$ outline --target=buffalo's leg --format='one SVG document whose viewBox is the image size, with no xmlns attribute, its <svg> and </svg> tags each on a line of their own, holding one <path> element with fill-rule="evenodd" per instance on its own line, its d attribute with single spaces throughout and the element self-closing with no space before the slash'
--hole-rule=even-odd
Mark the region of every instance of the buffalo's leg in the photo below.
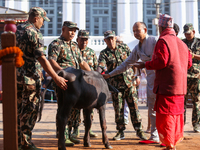
<svg viewBox="0 0 200 150">
<path fill-rule="evenodd" d="M 106 132 L 107 125 L 106 127 L 105 111 L 106 105 L 105 105 L 99 108 L 99 118 L 102 131 L 102 136 L 103 144 L 104 144 L 106 148 L 111 149 L 112 149 L 112 147 L 109 143 L 108 138 Z"/>
<path fill-rule="evenodd" d="M 56 117 L 57 120 L 56 121 L 58 136 L 58 150 L 66 150 L 65 145 L 65 138 L 64 133 L 65 127 L 67 123 L 68 118 L 67 116 L 69 115 L 64 112 L 65 110 L 63 104 L 64 106 L 64 101 L 63 94 L 62 90 L 58 87 L 56 87 L 56 94 L 58 107 Z M 66 110 L 68 110 L 67 108 Z"/>
<path fill-rule="evenodd" d="M 57 93 L 57 98 L 58 104 L 57 117 L 58 133 L 59 133 L 58 136 L 58 149 L 61 150 L 66 150 L 65 145 L 65 133 L 64 135 L 66 125 L 71 112 L 71 110 L 73 107 L 73 106 L 65 102 L 69 102 L 71 98 L 70 99 L 69 95 L 67 100 L 65 94 L 62 90 L 58 90 L 56 91 Z"/>
<path fill-rule="evenodd" d="M 89 131 L 91 127 L 91 121 L 92 123 L 91 118 L 92 109 L 85 109 L 85 116 L 84 120 L 85 128 L 84 143 L 84 146 L 87 147 L 91 147 L 90 139 L 89 132 Z"/>
<path fill-rule="evenodd" d="M 64 136 L 65 129 L 69 115 L 71 111 L 70 107 L 64 107 L 66 108 L 62 107 L 64 108 L 60 110 L 59 109 L 57 113 L 58 129 L 59 134 L 58 135 L 58 150 L 66 150 L 65 145 L 65 134 Z"/>
</svg>

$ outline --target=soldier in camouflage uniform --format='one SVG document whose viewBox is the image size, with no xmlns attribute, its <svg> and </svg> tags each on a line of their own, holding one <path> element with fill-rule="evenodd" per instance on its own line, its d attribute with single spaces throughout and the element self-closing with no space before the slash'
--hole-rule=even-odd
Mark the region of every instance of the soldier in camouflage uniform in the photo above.
<svg viewBox="0 0 200 150">
<path fill-rule="evenodd" d="M 42 8 L 38 7 L 34 7 L 30 9 L 28 21 L 23 24 L 17 25 L 16 37 L 17 45 L 23 52 L 23 58 L 25 63 L 22 67 L 17 69 L 17 94 L 18 116 L 18 150 L 24 149 L 37 150 L 42 150 L 39 148 L 35 147 L 31 141 L 32 131 L 36 122 L 38 110 L 38 105 L 41 85 L 42 75 L 42 66 L 46 72 L 54 79 L 57 85 L 63 89 L 67 89 L 67 83 L 66 85 L 67 80 L 57 75 L 46 58 L 44 52 L 44 42 L 42 34 L 39 30 L 42 26 L 44 21 L 50 21 L 46 16 L 46 12 Z"/>
<path fill-rule="evenodd" d="M 124 100 L 125 98 L 129 107 L 131 116 L 131 120 L 135 130 L 136 130 L 136 134 L 140 139 L 145 140 L 146 140 L 146 138 L 143 131 L 142 130 L 142 126 L 141 121 L 142 121 L 138 108 L 138 101 L 137 96 L 136 85 L 132 85 L 135 80 L 135 78 L 134 73 L 132 68 L 131 68 L 121 74 L 115 76 L 110 78 L 109 83 L 120 91 L 119 93 L 112 93 L 113 107 L 114 105 L 115 115 L 115 121 L 117 125 L 116 128 L 118 131 L 115 137 L 113 137 L 113 140 L 120 140 L 125 138 L 124 135 L 125 126 L 124 121 Z M 101 72 L 106 66 L 109 73 L 127 59 L 131 52 L 129 48 L 126 44 L 117 44 L 116 46 L 116 41 L 115 32 L 109 30 L 104 33 L 104 41 L 105 41 L 107 45 L 106 49 L 102 50 L 100 53 L 98 63 L 98 67 L 97 72 Z"/>
<path fill-rule="evenodd" d="M 89 35 L 89 32 L 85 30 L 81 30 L 78 32 L 78 36 L 77 41 L 80 51 L 81 49 L 81 54 L 83 58 L 88 64 L 89 65 L 91 70 L 96 71 L 97 69 L 98 64 L 97 59 L 97 57 L 94 51 L 95 50 L 90 49 L 92 48 L 87 47 Z"/>
<path fill-rule="evenodd" d="M 190 23 L 186 24 L 185 24 L 183 28 L 184 28 L 185 39 L 183 39 L 183 42 L 187 45 L 191 52 L 192 56 L 192 67 L 188 70 L 187 79 L 187 93 L 189 93 L 191 94 L 192 101 L 193 105 L 192 120 L 192 124 L 195 132 L 200 132 L 200 95 L 199 97 L 200 91 L 200 87 L 199 83 L 200 73 L 200 39 L 196 38 L 195 35 L 195 31 L 192 24 Z M 188 96 L 187 96 L 188 94 L 185 97 L 185 113 L 184 115 L 186 121 L 186 105 Z"/>
<path fill-rule="evenodd" d="M 91 48 L 87 47 L 88 44 L 89 32 L 85 30 L 79 30 L 77 39 L 76 40 L 78 44 L 79 49 L 81 50 L 81 54 L 85 62 L 86 61 L 90 67 L 91 70 L 96 71 L 97 69 L 98 62 L 97 61 L 97 57 L 95 53 Z M 75 123 L 73 123 L 73 128 L 74 128 L 72 136 L 74 137 L 78 137 L 79 136 L 79 132 L 78 125 L 79 127 L 79 122 L 81 122 L 80 115 L 80 110 L 78 114 L 77 112 L 77 116 L 75 116 Z M 97 134 L 93 133 L 92 130 L 89 131 L 90 137 L 97 137 Z M 93 120 L 94 110 L 93 111 L 91 115 L 92 120 Z M 83 114 L 85 119 L 85 111 L 83 108 Z"/>
<path fill-rule="evenodd" d="M 89 71 L 91 71 L 91 70 L 88 64 L 84 61 L 80 50 L 76 42 L 71 41 L 74 37 L 77 29 L 78 31 L 79 29 L 76 23 L 69 21 L 65 21 L 63 24 L 61 36 L 53 41 L 49 44 L 48 57 L 49 60 L 55 71 L 69 67 L 72 67 L 76 69 L 81 69 Z M 66 132 L 65 137 L 66 135 L 65 145 L 68 146 L 72 146 L 76 144 L 80 143 L 80 141 L 71 136 L 71 131 L 73 124 L 79 124 L 79 120 L 77 119 L 73 119 L 78 116 L 79 110 L 77 109 L 72 109 L 71 115 L 69 120 L 68 121 L 68 128 L 66 128 Z M 55 91 L 57 91 L 56 88 Z"/>
</svg>

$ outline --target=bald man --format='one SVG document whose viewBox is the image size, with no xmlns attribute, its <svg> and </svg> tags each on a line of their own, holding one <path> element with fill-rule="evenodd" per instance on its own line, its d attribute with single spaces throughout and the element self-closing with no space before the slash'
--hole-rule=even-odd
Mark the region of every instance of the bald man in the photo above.
<svg viewBox="0 0 200 150">
<path fill-rule="evenodd" d="M 125 71 L 129 68 L 133 66 L 133 63 L 137 62 L 140 58 L 143 62 L 149 61 L 151 60 L 155 45 L 157 41 L 157 37 L 149 36 L 147 33 L 147 28 L 145 23 L 143 22 L 136 22 L 133 26 L 133 31 L 135 38 L 139 40 L 139 43 L 135 46 L 130 55 L 126 60 L 125 62 L 124 62 L 119 66 L 111 72 L 109 74 L 105 74 L 103 78 L 107 78 L 112 77 L 121 73 Z M 152 70 L 146 70 L 147 76 L 147 94 L 148 112 L 150 117 L 151 127 L 151 137 L 148 139 L 150 140 L 140 141 L 140 143 L 145 143 L 143 144 L 150 143 L 157 143 L 159 142 L 159 138 L 158 133 L 156 127 L 156 113 L 154 110 L 154 106 L 156 98 L 155 94 L 153 92 L 154 82 L 155 76 L 155 72 Z"/>
<path fill-rule="evenodd" d="M 183 139 L 184 127 L 184 96 L 187 92 L 187 70 L 192 66 L 192 62 L 191 55 L 187 47 L 182 40 L 177 37 L 173 28 L 173 18 L 166 14 L 160 14 L 159 21 L 158 23 L 159 27 L 160 36 L 154 50 L 153 56 L 151 61 L 134 63 L 136 64 L 133 65 L 139 68 L 144 68 L 144 67 L 148 70 L 155 70 L 156 77 L 154 81 L 154 87 L 153 91 L 156 95 L 156 101 L 155 105 L 156 115 L 156 125 L 161 142 L 166 145 L 166 150 L 176 150 L 176 144 Z"/>
</svg>

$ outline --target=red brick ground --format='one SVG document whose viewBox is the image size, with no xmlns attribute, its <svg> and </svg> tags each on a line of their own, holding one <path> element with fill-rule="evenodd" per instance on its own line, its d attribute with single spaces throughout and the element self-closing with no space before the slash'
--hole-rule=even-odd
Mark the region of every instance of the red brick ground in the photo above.
<svg viewBox="0 0 200 150">
<path fill-rule="evenodd" d="M 45 103 L 42 119 L 39 123 L 37 123 L 33 131 L 33 143 L 37 146 L 42 148 L 45 150 L 57 150 L 57 140 L 55 137 L 55 117 L 56 113 L 57 105 L 56 103 Z M 130 150 L 160 150 L 164 148 L 159 147 L 159 144 L 145 145 L 138 144 L 139 140 L 136 136 L 136 134 L 133 128 L 131 123 L 128 124 L 125 133 L 125 140 L 117 141 L 113 141 L 112 138 L 116 133 L 116 128 L 114 120 L 114 113 L 113 109 L 112 104 L 107 104 L 106 114 L 107 126 L 107 134 L 109 138 L 110 143 L 114 150 L 125 150 L 123 149 Z M 187 112 L 187 118 L 185 128 L 185 138 L 182 142 L 177 145 L 177 150 L 200 150 L 200 133 L 194 133 L 192 130 L 191 117 L 192 109 L 188 107 Z M 83 147 L 83 141 L 84 129 L 83 122 L 80 126 L 80 137 L 81 143 L 76 145 L 73 147 L 67 147 L 68 150 L 73 150 L 78 149 L 82 150 L 87 149 L 93 150 L 91 149 L 104 149 L 104 145 L 102 144 L 101 133 L 98 114 L 97 110 L 95 110 L 94 119 L 92 127 L 92 130 L 100 136 L 91 140 L 92 147 L 88 148 Z M 143 104 L 139 104 L 139 109 L 143 120 L 142 122 L 144 130 L 146 130 L 147 124 L 147 107 Z M 3 150 L 3 131 L 2 110 L 2 104 L 0 104 L 0 150 Z M 149 138 L 149 134 L 145 134 L 148 136 Z"/>
</svg>

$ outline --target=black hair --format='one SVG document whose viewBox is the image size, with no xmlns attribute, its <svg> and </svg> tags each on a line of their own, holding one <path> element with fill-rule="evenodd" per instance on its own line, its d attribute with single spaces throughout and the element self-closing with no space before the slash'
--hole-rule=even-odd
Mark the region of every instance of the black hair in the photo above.
<svg viewBox="0 0 200 150">
<path fill-rule="evenodd" d="M 180 30 L 178 25 L 175 23 L 174 24 L 173 28 L 177 34 L 178 32 L 179 34 L 179 30 Z"/>
<path fill-rule="evenodd" d="M 38 17 L 40 15 L 36 10 L 31 8 L 29 12 L 29 17 L 31 18 Z"/>
</svg>

